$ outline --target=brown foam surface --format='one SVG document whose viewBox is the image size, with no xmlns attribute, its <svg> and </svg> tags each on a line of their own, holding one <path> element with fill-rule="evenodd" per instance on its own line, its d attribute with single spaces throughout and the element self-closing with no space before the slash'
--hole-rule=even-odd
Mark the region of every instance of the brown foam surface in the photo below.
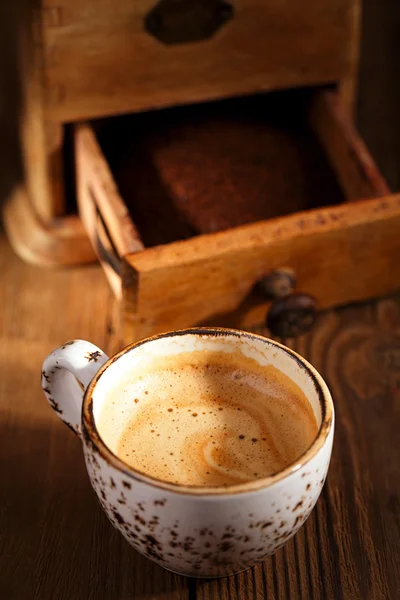
<svg viewBox="0 0 400 600">
<path fill-rule="evenodd" d="M 106 442 L 113 438 L 112 449 L 122 460 L 135 469 L 165 481 L 194 486 L 226 486 L 268 476 L 287 467 L 302 455 L 316 437 L 318 428 L 311 406 L 298 386 L 272 366 L 260 367 L 254 360 L 242 357 L 234 362 L 223 353 L 195 352 L 159 364 L 158 368 L 116 388 L 101 411 L 98 427 Z"/>
</svg>

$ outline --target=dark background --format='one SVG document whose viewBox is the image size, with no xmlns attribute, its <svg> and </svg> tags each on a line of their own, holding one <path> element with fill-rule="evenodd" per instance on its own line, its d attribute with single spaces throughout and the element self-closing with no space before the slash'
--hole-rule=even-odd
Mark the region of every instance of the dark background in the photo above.
<svg viewBox="0 0 400 600">
<path fill-rule="evenodd" d="M 363 8 L 361 48 L 361 60 L 359 76 L 359 90 L 357 108 L 357 124 L 371 152 L 393 191 L 400 191 L 400 3 L 396 0 L 364 0 Z"/>
</svg>

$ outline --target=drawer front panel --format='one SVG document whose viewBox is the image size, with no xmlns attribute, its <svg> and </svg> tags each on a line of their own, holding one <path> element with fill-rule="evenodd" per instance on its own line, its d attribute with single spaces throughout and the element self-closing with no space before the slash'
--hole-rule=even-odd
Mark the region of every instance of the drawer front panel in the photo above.
<svg viewBox="0 0 400 600">
<path fill-rule="evenodd" d="M 49 117 L 56 121 L 68 121 L 228 96 L 257 91 L 337 81 L 347 76 L 353 65 L 355 40 L 352 36 L 358 3 L 345 0 L 300 3 L 296 0 L 237 0 L 232 3 L 232 16 L 207 39 L 187 43 L 165 44 L 146 31 L 146 18 L 157 3 L 156 0 L 44 0 L 40 16 L 46 107 Z M 193 19 L 201 19 L 204 0 L 192 0 Z M 177 6 L 175 18 L 180 18 L 182 0 L 162 0 L 171 7 Z M 183 21 L 182 27 L 187 30 L 190 26 Z M 205 2 L 212 7 L 212 0 Z"/>
<path fill-rule="evenodd" d="M 294 271 L 297 279 L 297 289 L 316 298 L 318 307 L 322 309 L 384 295 L 400 288 L 400 194 L 388 197 L 331 207 L 271 220 L 146 250 L 142 253 L 128 255 L 123 266 L 126 282 L 135 278 L 135 285 L 126 288 L 123 300 L 124 336 L 127 341 L 144 337 L 159 332 L 202 323 L 211 317 L 220 316 L 214 323 L 225 324 L 223 315 L 235 310 L 234 320 L 226 324 L 237 327 L 257 326 L 265 315 L 268 306 L 266 302 L 253 305 L 248 299 L 256 282 L 273 270 L 286 267 Z M 168 289 L 168 301 L 158 292 Z"/>
</svg>

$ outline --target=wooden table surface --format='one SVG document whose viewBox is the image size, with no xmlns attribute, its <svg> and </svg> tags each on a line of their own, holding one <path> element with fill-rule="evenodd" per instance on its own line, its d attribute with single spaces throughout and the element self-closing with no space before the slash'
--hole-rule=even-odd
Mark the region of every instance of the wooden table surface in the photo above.
<svg viewBox="0 0 400 600">
<path fill-rule="evenodd" d="M 337 410 L 337 429 L 331 468 L 325 488 L 314 512 L 300 532 L 274 556 L 249 571 L 224 580 L 196 581 L 170 574 L 135 552 L 109 523 L 96 500 L 86 474 L 80 441 L 63 425 L 48 406 L 41 391 L 39 374 L 43 357 L 63 341 L 77 337 L 89 339 L 110 353 L 119 345 L 113 330 L 113 302 L 101 271 L 97 266 L 66 271 L 41 270 L 22 263 L 11 251 L 3 236 L 0 240 L 1 297 L 0 302 L 0 475 L 0 598 L 5 600 L 130 599 L 212 600 L 283 599 L 400 599 L 400 301 L 389 299 L 321 314 L 312 333 L 299 339 L 293 346 L 319 369 L 331 387 Z"/>
<path fill-rule="evenodd" d="M 62 342 L 75 337 L 87 338 L 111 354 L 120 346 L 114 330 L 114 304 L 100 269 L 96 266 L 65 271 L 46 271 L 23 264 L 11 251 L 4 237 L 0 235 L 0 600 L 126 600 L 131 599 L 212 600 L 282 600 L 381 599 L 398 600 L 400 594 L 400 301 L 394 297 L 321 314 L 313 331 L 296 342 L 294 347 L 319 369 L 330 385 L 336 406 L 337 428 L 330 473 L 316 508 L 302 530 L 275 555 L 249 571 L 224 580 L 190 580 L 166 572 L 131 549 L 119 533 L 113 529 L 97 503 L 86 473 L 80 443 L 48 407 L 40 388 L 39 374 L 43 357 Z M 364 39 L 362 47 L 361 90 L 358 111 L 360 128 L 393 189 L 400 188 L 400 92 L 398 64 L 398 14 L 395 10 L 397 0 L 364 0 Z"/>
</svg>

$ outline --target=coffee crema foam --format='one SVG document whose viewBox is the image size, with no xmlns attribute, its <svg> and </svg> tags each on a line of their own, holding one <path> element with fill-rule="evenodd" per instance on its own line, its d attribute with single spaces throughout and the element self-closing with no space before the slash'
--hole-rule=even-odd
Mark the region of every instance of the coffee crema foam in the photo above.
<svg viewBox="0 0 400 600">
<path fill-rule="evenodd" d="M 294 463 L 309 447 L 317 435 L 318 426 L 311 406 L 302 390 L 285 375 L 271 365 L 262 367 L 255 361 L 237 352 L 231 353 L 197 351 L 159 360 L 155 366 L 138 376 L 133 375 L 112 391 L 106 399 L 99 416 L 97 426 L 103 440 L 120 459 L 136 470 L 161 480 L 189 486 L 229 486 L 269 476 Z"/>
</svg>

